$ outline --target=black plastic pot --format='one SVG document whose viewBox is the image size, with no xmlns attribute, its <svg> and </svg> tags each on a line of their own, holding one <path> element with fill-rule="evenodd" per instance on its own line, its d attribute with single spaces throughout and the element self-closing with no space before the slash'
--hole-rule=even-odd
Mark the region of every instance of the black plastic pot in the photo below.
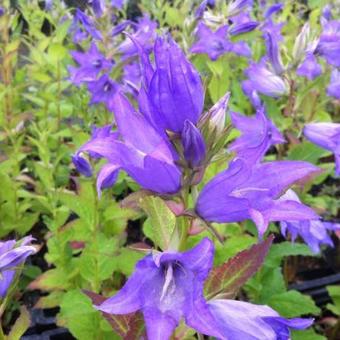
<svg viewBox="0 0 340 340">
<path fill-rule="evenodd" d="M 337 273 L 319 278 L 306 281 L 302 283 L 296 283 L 289 285 L 289 289 L 294 289 L 299 291 L 302 293 L 310 295 L 318 306 L 323 306 L 332 301 L 327 291 L 326 286 L 340 284 L 340 273 Z M 317 276 L 317 273 L 314 274 Z"/>
<path fill-rule="evenodd" d="M 30 311 L 31 317 L 31 325 L 30 327 L 21 338 L 21 340 L 71 340 L 75 339 L 66 328 L 62 328 L 57 326 L 55 317 L 58 312 L 58 308 L 51 309 L 33 309 Z"/>
</svg>

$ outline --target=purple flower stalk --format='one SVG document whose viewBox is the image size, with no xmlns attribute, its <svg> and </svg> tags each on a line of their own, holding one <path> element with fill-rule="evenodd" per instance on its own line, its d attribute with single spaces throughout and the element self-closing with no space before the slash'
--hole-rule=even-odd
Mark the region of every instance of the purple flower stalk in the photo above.
<svg viewBox="0 0 340 340">
<path fill-rule="evenodd" d="M 83 53 L 78 51 L 72 51 L 71 54 L 74 60 L 78 63 L 79 67 L 69 66 L 70 80 L 73 84 L 78 85 L 85 82 L 95 81 L 101 71 L 110 71 L 113 64 L 113 62 L 106 59 L 100 52 L 97 47 L 93 41 L 88 51 Z"/>
<path fill-rule="evenodd" d="M 73 36 L 74 43 L 78 43 L 90 36 L 91 37 L 96 40 L 102 40 L 102 36 L 99 30 L 96 29 L 94 24 L 92 20 L 85 13 L 78 9 L 77 9 L 73 19 L 73 22 L 70 28 L 70 32 Z"/>
<path fill-rule="evenodd" d="M 327 92 L 328 96 L 330 96 L 340 100 L 340 71 L 336 69 L 332 70 L 330 82 L 327 88 Z"/>
<path fill-rule="evenodd" d="M 140 113 L 136 112 L 132 106 L 122 94 L 118 93 L 112 97 L 112 109 L 115 114 L 115 118 L 118 129 L 118 133 L 111 132 L 110 127 L 106 127 L 96 130 L 91 140 L 83 145 L 74 156 L 74 163 L 76 167 L 80 164 L 79 172 L 85 169 L 85 174 L 89 173 L 89 166 L 84 166 L 84 158 L 81 162 L 82 153 L 87 152 L 92 157 L 98 158 L 99 157 L 105 158 L 107 162 L 101 169 L 97 178 L 97 189 L 100 196 L 101 189 L 113 185 L 119 170 L 124 170 L 138 183 L 144 188 L 162 194 L 170 194 L 175 193 L 180 189 L 181 181 L 181 172 L 175 163 L 177 156 L 175 151 L 164 134 L 162 135 L 152 127 L 148 121 Z"/>
<path fill-rule="evenodd" d="M 239 222 L 248 219 L 252 219 L 258 228 L 260 238 L 267 229 L 269 222 L 273 221 L 318 219 L 318 216 L 313 210 L 302 204 L 295 201 L 282 201 L 278 200 L 281 194 L 286 190 L 295 182 L 303 179 L 315 173 L 319 172 L 319 168 L 306 162 L 292 161 L 277 161 L 260 164 L 249 164 L 239 158 L 230 163 L 229 168 L 215 176 L 212 180 L 205 185 L 198 198 L 196 205 L 196 213 L 207 221 L 220 223 L 231 222 Z"/>
<path fill-rule="evenodd" d="M 304 126 L 304 133 L 305 137 L 313 143 L 321 147 L 334 153 L 335 157 L 336 167 L 336 174 L 340 175 L 340 123 L 311 123 Z"/>
<path fill-rule="evenodd" d="M 245 74 L 249 77 L 249 83 L 252 89 L 258 92 L 271 97 L 279 97 L 283 95 L 288 93 L 288 89 L 286 84 L 284 80 L 269 69 L 266 64 L 266 59 L 262 59 L 259 63 L 255 63 L 251 62 L 250 66 L 245 70 Z"/>
<path fill-rule="evenodd" d="M 180 48 L 170 37 L 166 38 L 158 37 L 154 45 L 155 64 L 154 68 L 144 52 L 142 60 L 143 79 L 143 89 L 140 94 L 139 99 L 140 109 L 153 125 L 157 129 L 161 131 L 168 130 L 178 133 L 181 133 L 184 127 L 184 122 L 188 119 L 191 123 L 196 124 L 203 110 L 204 94 L 202 83 L 199 74 L 188 60 Z"/>
<path fill-rule="evenodd" d="M 288 221 L 282 221 L 280 224 L 281 228 L 281 232 L 285 238 L 289 232 L 292 238 L 292 242 L 294 242 L 299 234 L 304 241 L 309 247 L 313 253 L 320 253 L 320 245 L 325 244 L 333 247 L 333 243 L 331 238 L 328 234 L 328 231 L 340 230 L 340 224 L 325 222 L 318 220 L 309 220 L 297 221 L 292 220 Z M 289 190 L 282 196 L 281 196 L 280 200 L 289 200 L 293 201 L 300 202 L 299 198 L 293 190 Z"/>
<path fill-rule="evenodd" d="M 14 279 L 17 267 L 21 265 L 25 262 L 26 258 L 36 252 L 36 248 L 29 245 L 33 238 L 31 237 L 26 237 L 20 241 L 22 242 L 17 242 L 13 240 L 2 242 L 0 242 L 0 297 L 3 298 L 5 297 L 10 286 Z"/>
<path fill-rule="evenodd" d="M 153 340 L 168 340 L 181 320 L 184 319 L 186 324 L 200 333 L 220 339 L 240 339 L 251 338 L 253 334 L 261 334 L 267 339 L 288 339 L 290 335 L 289 328 L 302 329 L 309 327 L 314 320 L 308 319 L 285 319 L 269 307 L 265 306 L 259 306 L 244 302 L 229 300 L 216 300 L 206 301 L 203 295 L 204 282 L 212 268 L 214 251 L 213 243 L 206 237 L 196 246 L 192 249 L 182 253 L 170 251 L 148 255 L 138 262 L 134 272 L 119 292 L 95 308 L 108 314 L 127 314 L 141 310 L 144 317 L 148 339 Z"/>
<path fill-rule="evenodd" d="M 238 158 L 242 158 L 243 160 L 252 164 L 261 161 L 266 152 L 272 145 L 284 143 L 285 139 L 270 119 L 268 119 L 265 113 L 264 106 L 263 108 L 258 109 L 255 116 L 247 117 L 234 112 L 231 113 L 231 119 L 234 126 L 242 132 L 242 135 L 231 144 L 229 150 L 236 152 Z"/>
</svg>

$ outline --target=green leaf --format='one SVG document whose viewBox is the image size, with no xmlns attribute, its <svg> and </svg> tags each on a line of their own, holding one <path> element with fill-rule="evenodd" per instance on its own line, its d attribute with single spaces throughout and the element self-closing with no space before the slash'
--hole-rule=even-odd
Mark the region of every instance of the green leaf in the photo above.
<svg viewBox="0 0 340 340">
<path fill-rule="evenodd" d="M 313 329 L 306 329 L 308 330 L 303 330 L 299 331 L 295 330 L 292 330 L 291 335 L 292 340 L 326 340 L 326 337 L 316 333 Z"/>
<path fill-rule="evenodd" d="M 107 331 L 104 331 L 101 326 L 102 319 L 100 313 L 94 308 L 90 299 L 80 291 L 76 290 L 71 290 L 65 294 L 60 305 L 61 310 L 57 317 L 57 324 L 68 328 L 74 337 L 80 340 L 94 340 L 101 339 Z M 111 335 L 112 339 L 117 339 L 113 335 L 111 330 Z"/>
<path fill-rule="evenodd" d="M 206 282 L 205 287 L 206 294 L 211 298 L 219 294 L 227 295 L 229 297 L 235 296 L 240 287 L 254 275 L 263 263 L 266 255 L 272 243 L 273 237 L 269 237 L 268 239 L 260 243 L 253 245 L 252 247 L 241 252 L 224 264 L 214 268 L 211 272 Z"/>
<path fill-rule="evenodd" d="M 118 248 L 117 245 L 117 239 L 109 238 L 102 234 L 97 234 L 94 240 L 88 244 L 87 244 L 80 257 L 79 266 L 80 273 L 83 278 L 89 282 L 96 282 L 98 287 L 100 281 L 103 281 L 111 277 L 112 274 L 116 267 L 116 253 Z"/>
<path fill-rule="evenodd" d="M 285 292 L 277 295 L 273 295 L 268 301 L 268 305 L 269 305 L 274 309 L 281 315 L 285 317 L 295 317 L 308 314 L 312 314 L 316 315 L 320 313 L 320 309 L 316 306 L 313 300 L 310 296 L 304 295 L 297 291 L 291 290 L 292 291 Z"/>
<path fill-rule="evenodd" d="M 293 160 L 306 161 L 315 164 L 317 163 L 318 159 L 328 154 L 329 152 L 309 142 L 304 142 L 299 144 L 293 145 L 288 153 L 287 157 L 289 160 Z"/>
<path fill-rule="evenodd" d="M 9 340 L 20 340 L 22 336 L 26 331 L 29 328 L 31 320 L 30 319 L 30 315 L 28 311 L 24 305 L 20 309 L 20 315 L 18 319 L 15 322 L 10 332 L 6 338 Z"/>
<path fill-rule="evenodd" d="M 332 299 L 334 304 L 328 304 L 327 307 L 330 310 L 335 314 L 340 316 L 340 286 L 330 285 L 332 286 L 327 286 L 327 290 Z"/>
<path fill-rule="evenodd" d="M 314 256 L 316 255 L 312 253 L 307 245 L 300 243 L 283 242 L 278 244 L 274 244 L 271 248 L 269 252 L 265 262 L 266 266 L 277 267 L 279 266 L 283 258 L 289 256 L 294 256 L 298 255 L 307 256 Z"/>
<path fill-rule="evenodd" d="M 161 198 L 154 196 L 147 196 L 142 199 L 140 204 L 143 209 L 146 213 L 150 221 L 151 229 L 151 234 L 152 240 L 163 250 L 167 250 L 170 244 L 171 238 L 174 231 L 176 222 L 176 217 Z"/>
</svg>

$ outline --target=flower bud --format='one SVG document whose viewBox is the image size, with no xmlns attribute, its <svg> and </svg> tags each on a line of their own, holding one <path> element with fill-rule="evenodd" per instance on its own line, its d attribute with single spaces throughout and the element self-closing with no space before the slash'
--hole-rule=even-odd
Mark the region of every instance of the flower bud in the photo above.
<svg viewBox="0 0 340 340">
<path fill-rule="evenodd" d="M 309 23 L 306 23 L 303 27 L 299 35 L 298 35 L 293 48 L 293 58 L 296 63 L 297 63 L 303 58 L 308 45 L 308 43 L 310 39 L 310 28 Z"/>
</svg>

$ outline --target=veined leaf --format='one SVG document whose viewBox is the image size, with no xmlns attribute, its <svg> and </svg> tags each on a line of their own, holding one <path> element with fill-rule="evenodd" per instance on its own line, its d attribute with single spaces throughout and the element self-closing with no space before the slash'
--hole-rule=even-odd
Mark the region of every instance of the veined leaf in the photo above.
<svg viewBox="0 0 340 340">
<path fill-rule="evenodd" d="M 260 243 L 254 245 L 250 248 L 242 251 L 225 263 L 213 269 L 210 274 L 206 282 L 205 289 L 208 298 L 211 298 L 219 294 L 227 295 L 229 297 L 235 296 L 240 287 L 253 275 L 255 274 L 262 264 L 273 240 L 271 235 L 268 239 Z"/>
<path fill-rule="evenodd" d="M 147 214 L 150 221 L 152 232 L 152 238 L 155 243 L 163 250 L 168 249 L 170 243 L 171 237 L 175 228 L 176 221 L 176 217 L 161 198 L 153 196 L 148 196 L 143 198 L 140 205 Z"/>
</svg>

